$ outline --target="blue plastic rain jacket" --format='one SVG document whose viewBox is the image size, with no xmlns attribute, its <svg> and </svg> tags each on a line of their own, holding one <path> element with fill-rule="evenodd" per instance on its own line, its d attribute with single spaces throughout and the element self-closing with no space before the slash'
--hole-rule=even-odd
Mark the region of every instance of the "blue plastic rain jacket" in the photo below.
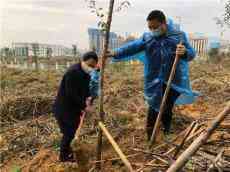
<svg viewBox="0 0 230 172">
<path fill-rule="evenodd" d="M 191 46 L 185 33 L 186 32 L 179 31 L 174 28 L 173 20 L 168 20 L 167 25 L 167 31 L 166 35 L 158 37 L 153 37 L 151 32 L 144 33 L 142 37 L 123 46 L 115 50 L 116 56 L 112 60 L 112 62 L 115 62 L 131 60 L 140 60 L 144 65 L 144 93 L 145 99 L 150 107 L 157 111 L 158 111 L 162 100 L 163 94 L 163 84 L 167 84 L 167 82 L 175 57 L 176 47 L 181 41 L 186 48 L 186 54 L 180 58 L 173 81 L 171 87 L 180 93 L 180 95 L 177 100 L 175 104 L 188 104 L 193 102 L 198 94 L 192 91 L 190 86 L 189 75 L 189 62 L 194 58 L 196 54 L 194 50 Z"/>
</svg>

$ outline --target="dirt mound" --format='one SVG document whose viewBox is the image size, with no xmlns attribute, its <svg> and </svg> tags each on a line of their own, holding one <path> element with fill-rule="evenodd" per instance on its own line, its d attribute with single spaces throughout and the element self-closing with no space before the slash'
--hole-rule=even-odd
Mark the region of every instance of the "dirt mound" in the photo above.
<svg viewBox="0 0 230 172">
<path fill-rule="evenodd" d="M 40 172 L 84 172 L 89 170 L 91 165 L 92 158 L 95 153 L 95 151 L 94 153 L 95 147 L 91 145 L 82 145 L 78 143 L 74 143 L 73 146 L 74 155 L 76 160 L 76 162 L 72 163 L 67 163 L 69 162 L 63 163 L 59 162 L 58 157 L 58 152 L 53 150 L 47 149 L 42 149 L 36 154 L 34 158 L 25 164 L 24 163 L 23 168 L 22 167 L 23 172 L 35 172 L 33 171 Z"/>
</svg>

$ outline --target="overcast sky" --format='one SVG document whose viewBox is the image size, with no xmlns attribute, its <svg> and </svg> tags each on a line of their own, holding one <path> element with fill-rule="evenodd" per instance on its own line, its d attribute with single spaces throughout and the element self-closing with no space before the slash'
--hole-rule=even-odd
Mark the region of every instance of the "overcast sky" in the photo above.
<svg viewBox="0 0 230 172">
<path fill-rule="evenodd" d="M 43 43 L 60 44 L 69 46 L 74 43 L 77 43 L 80 48 L 88 48 L 88 38 L 87 27 L 97 27 L 97 20 L 94 14 L 90 13 L 85 0 L 0 0 L 0 21 L 1 27 L 0 42 L 0 46 L 6 45 L 10 45 L 13 41 L 18 42 L 30 42 L 34 41 Z M 190 33 L 196 32 L 200 32 L 210 36 L 217 36 L 220 34 L 220 30 L 213 19 L 214 17 L 222 15 L 224 10 L 223 0 L 144 0 L 130 0 L 132 6 L 116 14 L 115 13 L 112 25 L 112 30 L 122 33 L 141 33 L 147 29 L 145 19 L 149 12 L 154 9 L 161 9 L 169 16 L 178 21 L 177 16 L 181 16 L 183 30 Z M 98 0 L 99 5 L 104 6 L 108 5 L 109 0 Z M 225 30 L 225 39 L 230 40 L 230 30 Z M 123 0 L 114 0 L 118 3 Z"/>
</svg>

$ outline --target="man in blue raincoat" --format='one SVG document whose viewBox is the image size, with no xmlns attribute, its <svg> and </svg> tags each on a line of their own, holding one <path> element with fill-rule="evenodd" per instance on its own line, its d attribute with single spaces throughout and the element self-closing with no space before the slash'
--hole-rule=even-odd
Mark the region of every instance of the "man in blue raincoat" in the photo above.
<svg viewBox="0 0 230 172">
<path fill-rule="evenodd" d="M 162 118 L 163 130 L 165 134 L 169 134 L 171 130 L 172 110 L 175 103 L 191 103 L 196 95 L 196 94 L 191 91 L 189 80 L 189 69 L 188 62 L 192 60 L 195 56 L 195 51 L 191 46 L 185 33 L 176 29 L 172 21 L 167 19 L 163 12 L 158 10 L 154 10 L 147 16 L 147 22 L 150 32 L 144 33 L 142 37 L 123 46 L 107 54 L 108 57 L 113 57 L 114 62 L 134 59 L 138 59 L 144 63 L 144 91 L 145 99 L 149 106 L 146 125 L 147 136 L 148 140 L 150 139 L 153 131 L 154 125 L 158 115 L 159 109 L 166 86 L 167 82 L 176 54 L 178 54 L 180 58 L 170 90 Z"/>
</svg>

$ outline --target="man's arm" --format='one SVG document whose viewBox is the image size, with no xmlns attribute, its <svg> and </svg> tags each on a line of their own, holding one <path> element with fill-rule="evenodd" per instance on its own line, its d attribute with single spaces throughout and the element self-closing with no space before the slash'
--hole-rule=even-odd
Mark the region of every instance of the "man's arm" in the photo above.
<svg viewBox="0 0 230 172">
<path fill-rule="evenodd" d="M 99 95 L 99 85 L 100 73 L 100 69 L 96 69 L 98 70 L 94 70 L 91 74 L 91 77 L 89 85 L 90 97 L 92 97 L 92 104 L 95 98 L 96 99 Z"/>
<path fill-rule="evenodd" d="M 145 46 L 145 42 L 142 37 L 138 39 L 128 43 L 117 49 L 112 53 L 108 56 L 113 57 L 115 58 L 113 59 L 121 59 L 125 58 L 129 56 L 131 56 L 144 50 Z"/>
</svg>

